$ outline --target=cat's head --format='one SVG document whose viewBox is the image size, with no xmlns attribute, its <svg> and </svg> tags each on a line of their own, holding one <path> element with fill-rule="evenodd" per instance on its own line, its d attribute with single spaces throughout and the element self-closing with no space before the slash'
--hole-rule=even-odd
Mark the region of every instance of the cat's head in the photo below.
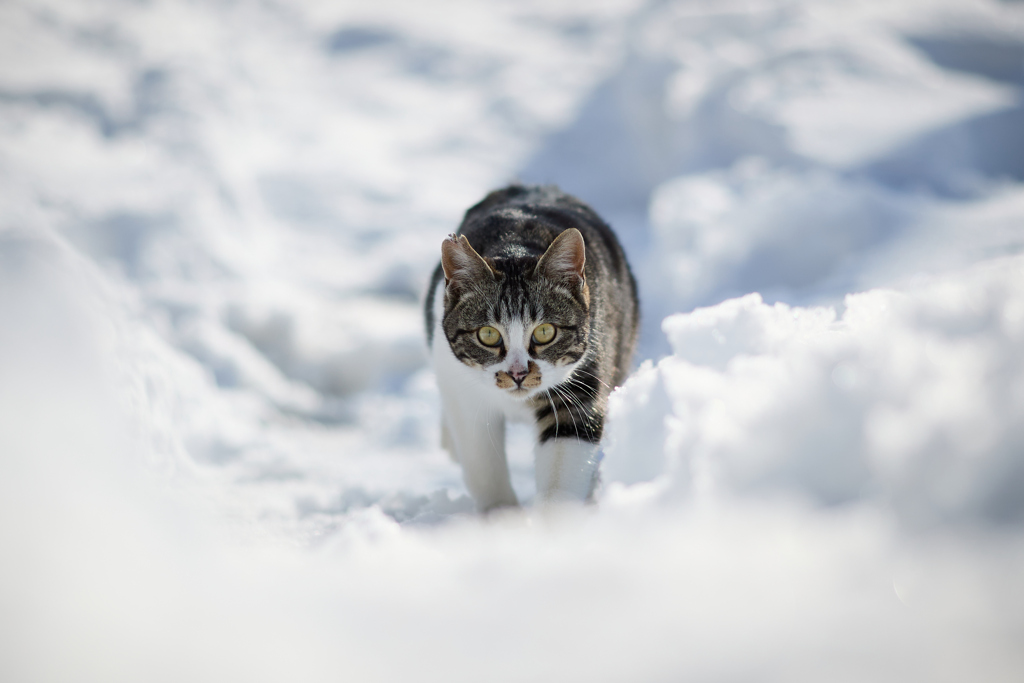
<svg viewBox="0 0 1024 683">
<path fill-rule="evenodd" d="M 445 279 L 443 330 L 453 353 L 461 363 L 480 371 L 480 382 L 493 386 L 495 391 L 519 399 L 525 399 L 562 382 L 569 376 L 587 351 L 589 332 L 589 291 L 584 274 L 585 246 L 581 233 L 572 227 L 558 235 L 542 256 L 513 256 L 506 258 L 483 258 L 473 248 L 465 236 L 451 236 L 442 244 L 442 263 Z"/>
</svg>

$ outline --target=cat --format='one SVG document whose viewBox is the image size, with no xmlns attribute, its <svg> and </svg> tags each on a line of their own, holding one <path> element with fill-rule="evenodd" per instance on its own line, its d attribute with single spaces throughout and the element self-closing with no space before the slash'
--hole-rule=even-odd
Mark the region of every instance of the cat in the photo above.
<svg viewBox="0 0 1024 683">
<path fill-rule="evenodd" d="M 585 203 L 553 186 L 513 185 L 494 191 L 468 210 L 457 232 L 442 242 L 441 259 L 433 274 L 425 302 L 427 339 L 442 401 L 442 444 L 461 466 L 466 486 L 480 512 L 519 505 L 510 481 L 504 443 L 506 420 L 527 421 L 535 424 L 535 474 L 538 501 L 591 500 L 598 481 L 599 448 L 608 396 L 627 376 L 637 337 L 639 304 L 636 284 L 622 248 L 610 227 Z"/>
</svg>

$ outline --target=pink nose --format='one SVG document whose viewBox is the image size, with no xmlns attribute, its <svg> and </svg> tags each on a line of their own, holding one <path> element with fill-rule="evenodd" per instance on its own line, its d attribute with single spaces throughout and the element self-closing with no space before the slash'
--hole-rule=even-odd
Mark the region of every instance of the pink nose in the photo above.
<svg viewBox="0 0 1024 683">
<path fill-rule="evenodd" d="M 528 370 L 520 367 L 518 368 L 513 367 L 509 369 L 509 374 L 519 387 L 521 386 L 523 381 L 528 374 Z"/>
</svg>

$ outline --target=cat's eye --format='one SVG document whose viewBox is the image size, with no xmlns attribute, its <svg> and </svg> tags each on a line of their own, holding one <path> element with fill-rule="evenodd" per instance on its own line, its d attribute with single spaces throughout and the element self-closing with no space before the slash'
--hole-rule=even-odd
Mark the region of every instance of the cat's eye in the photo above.
<svg viewBox="0 0 1024 683">
<path fill-rule="evenodd" d="M 499 345 L 501 341 L 501 334 L 494 328 L 486 325 L 478 330 L 477 335 L 480 342 L 484 345 L 490 347 L 494 347 Z"/>
<path fill-rule="evenodd" d="M 552 324 L 545 323 L 534 329 L 532 337 L 534 342 L 542 345 L 551 342 L 555 335 L 556 329 Z"/>
</svg>

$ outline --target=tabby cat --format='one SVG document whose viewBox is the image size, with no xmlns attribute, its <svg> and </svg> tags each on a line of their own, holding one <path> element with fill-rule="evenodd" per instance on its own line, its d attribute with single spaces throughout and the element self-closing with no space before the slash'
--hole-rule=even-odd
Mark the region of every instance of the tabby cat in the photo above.
<svg viewBox="0 0 1024 683">
<path fill-rule="evenodd" d="M 638 302 L 635 283 L 621 247 L 609 226 L 586 204 L 552 186 L 511 186 L 493 192 L 467 211 L 459 230 L 442 243 L 441 261 L 433 275 L 425 305 L 427 336 L 443 404 L 442 442 L 462 468 L 467 487 L 480 511 L 519 504 L 510 483 L 505 451 L 505 420 L 531 420 L 536 426 L 535 473 L 539 500 L 589 500 L 597 481 L 603 423 L 609 392 L 626 378 L 637 337 Z"/>
</svg>

